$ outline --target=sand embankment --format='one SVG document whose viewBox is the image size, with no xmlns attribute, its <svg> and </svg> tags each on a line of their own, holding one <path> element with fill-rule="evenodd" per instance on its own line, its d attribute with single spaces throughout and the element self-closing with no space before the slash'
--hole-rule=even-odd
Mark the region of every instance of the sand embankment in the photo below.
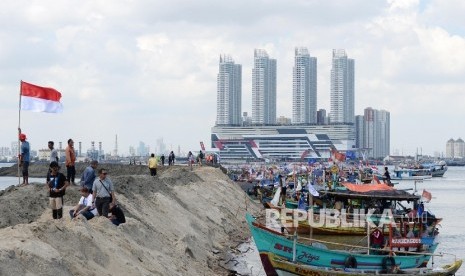
<svg viewBox="0 0 465 276">
<path fill-rule="evenodd" d="M 117 198 L 126 214 L 127 222 L 117 227 L 104 218 L 95 218 L 89 221 L 80 218 L 71 221 L 67 214 L 62 220 L 53 220 L 48 205 L 47 192 L 43 185 L 36 184 L 25 187 L 12 187 L 0 192 L 0 275 L 225 275 L 229 272 L 222 268 L 221 264 L 231 246 L 233 247 L 250 235 L 244 220 L 246 208 L 253 213 L 258 212 L 258 207 L 248 202 L 242 190 L 218 169 L 209 167 L 195 168 L 193 172 L 184 167 L 161 168 L 159 176 L 154 178 L 147 175 L 147 169 L 142 165 L 145 175 L 121 174 L 126 168 L 107 167 L 110 171 L 110 176 L 115 185 Z M 65 214 L 79 199 L 78 187 L 72 187 L 67 190 L 65 197 Z M 132 172 L 136 166 L 122 165 Z"/>
</svg>

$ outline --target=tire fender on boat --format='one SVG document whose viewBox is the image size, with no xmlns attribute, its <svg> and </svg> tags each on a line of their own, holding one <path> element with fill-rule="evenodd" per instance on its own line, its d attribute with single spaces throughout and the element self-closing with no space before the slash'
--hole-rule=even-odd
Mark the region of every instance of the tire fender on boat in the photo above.
<svg viewBox="0 0 465 276">
<path fill-rule="evenodd" d="M 345 259 L 344 264 L 345 268 L 357 268 L 357 261 L 355 257 L 351 255 L 350 255 Z"/>
<path fill-rule="evenodd" d="M 390 272 L 394 271 L 396 264 L 395 259 L 391 256 L 386 256 L 388 257 L 384 257 L 382 263 L 382 268 Z"/>
</svg>

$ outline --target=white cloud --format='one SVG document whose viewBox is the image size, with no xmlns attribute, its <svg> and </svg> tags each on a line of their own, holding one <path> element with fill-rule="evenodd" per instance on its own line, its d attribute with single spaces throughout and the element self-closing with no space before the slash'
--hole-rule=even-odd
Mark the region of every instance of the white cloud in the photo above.
<svg viewBox="0 0 465 276">
<path fill-rule="evenodd" d="M 230 54 L 236 62 L 243 65 L 243 111 L 251 111 L 251 76 L 254 48 L 264 48 L 278 63 L 278 115 L 291 116 L 293 51 L 296 46 L 308 47 L 311 55 L 318 58 L 318 107 L 329 109 L 329 75 L 332 48 L 345 48 L 350 58 L 354 58 L 356 63 L 356 112 L 360 115 L 367 106 L 392 111 L 392 149 L 406 144 L 406 136 L 413 141 L 409 149 L 414 149 L 419 141 L 424 141 L 423 149 L 444 151 L 446 139 L 464 134 L 450 134 L 448 121 L 465 119 L 460 112 L 464 85 L 465 61 L 464 2 L 459 0 L 447 1 L 390 0 L 384 1 L 295 1 L 271 0 L 226 2 L 222 1 L 122 1 L 109 4 L 105 1 L 7 1 L 0 12 L 0 90 L 2 115 L 15 118 L 20 80 L 57 88 L 63 93 L 64 113 L 60 115 L 32 114 L 24 112 L 23 127 L 27 129 L 34 145 L 46 144 L 50 137 L 64 141 L 70 137 L 86 142 L 101 140 L 108 151 L 113 147 L 114 135 L 118 133 L 121 152 L 141 140 L 153 145 L 156 138 L 164 137 L 165 142 L 187 149 L 196 149 L 200 140 L 209 145 L 210 129 L 216 118 L 216 81 L 219 54 Z M 428 116 L 432 112 L 440 113 L 444 120 L 431 120 L 437 129 L 443 129 L 446 138 L 437 134 L 425 136 L 420 126 L 412 123 Z M 9 144 L 15 137 L 16 121 L 2 119 L 2 126 L 13 134 L 0 137 L 0 146 Z M 55 125 L 61 126 L 59 131 L 43 132 L 42 129 L 53 129 Z"/>
</svg>

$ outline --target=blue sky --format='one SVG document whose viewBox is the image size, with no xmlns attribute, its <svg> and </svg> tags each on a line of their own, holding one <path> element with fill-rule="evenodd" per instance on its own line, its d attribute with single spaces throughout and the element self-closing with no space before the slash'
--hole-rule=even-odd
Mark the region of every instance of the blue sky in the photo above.
<svg viewBox="0 0 465 276">
<path fill-rule="evenodd" d="M 45 148 L 48 140 L 65 141 L 69 138 L 83 142 L 83 148 L 90 147 L 90 141 L 102 141 L 105 150 L 110 151 L 114 145 L 114 136 L 118 134 L 120 152 L 127 152 L 130 145 L 136 146 L 142 140 L 154 149 L 157 139 L 163 138 L 169 149 L 198 150 L 200 141 L 210 145 L 210 131 L 216 119 L 216 78 L 220 54 L 228 54 L 243 67 L 243 111 L 251 112 L 251 76 L 254 48 L 266 49 L 271 57 L 278 60 L 278 116 L 291 116 L 293 54 L 296 46 L 306 47 L 318 60 L 318 108 L 329 109 L 329 79 L 332 49 L 343 48 L 355 62 L 356 113 L 361 115 L 366 107 L 391 111 L 391 153 L 413 154 L 420 147 L 425 154 L 444 152 L 447 139 L 465 138 L 463 103 L 465 99 L 465 2 L 459 0 L 441 1 L 390 0 L 361 1 L 272 0 L 250 1 L 129 1 L 43 1 L 6 0 L 0 12 L 0 94 L 3 99 L 0 103 L 2 132 L 0 146 L 8 146 L 15 140 L 18 121 L 19 80 L 56 88 L 63 93 L 64 114 L 22 112 L 21 126 L 35 149 Z"/>
</svg>

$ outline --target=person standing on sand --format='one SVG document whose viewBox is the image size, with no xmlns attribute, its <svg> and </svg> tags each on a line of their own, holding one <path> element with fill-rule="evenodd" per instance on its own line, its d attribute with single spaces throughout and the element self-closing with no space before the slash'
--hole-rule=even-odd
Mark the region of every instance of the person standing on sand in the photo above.
<svg viewBox="0 0 465 276">
<path fill-rule="evenodd" d="M 22 169 L 23 182 L 20 186 L 28 185 L 28 171 L 30 159 L 30 146 L 28 141 L 26 141 L 26 136 L 24 133 L 20 133 L 19 136 L 19 140 L 21 141 L 21 145 L 20 149 L 21 149 L 19 157 L 19 165 Z M 21 132 L 20 128 L 19 131 Z"/>
<path fill-rule="evenodd" d="M 204 161 L 202 161 L 204 157 L 204 155 L 202 151 L 201 149 L 199 152 L 198 159 L 197 157 L 199 166 L 202 166 L 202 162 Z"/>
<path fill-rule="evenodd" d="M 160 158 L 161 160 L 161 165 L 164 166 L 165 157 L 163 153 Z"/>
<path fill-rule="evenodd" d="M 65 175 L 59 172 L 59 165 L 55 160 L 50 163 L 51 174 L 50 172 L 50 179 L 47 183 L 47 187 L 49 190 L 49 201 L 52 212 L 53 219 L 58 219 L 62 218 L 63 212 L 63 198 L 65 191 L 69 184 Z"/>
<path fill-rule="evenodd" d="M 52 141 L 48 141 L 48 147 L 50 150 L 50 162 L 54 161 L 59 162 L 58 152 L 54 147 L 54 142 Z"/>
<path fill-rule="evenodd" d="M 68 145 L 66 149 L 65 148 L 66 158 L 65 165 L 67 169 L 67 180 L 73 185 L 75 185 L 75 173 L 76 175 L 75 165 L 76 157 L 74 147 L 74 142 L 72 139 L 68 139 Z"/>
<path fill-rule="evenodd" d="M 158 161 L 154 154 L 152 152 L 151 156 L 148 161 L 148 165 L 150 172 L 151 176 L 156 176 L 157 174 L 157 165 Z"/>
<path fill-rule="evenodd" d="M 110 203 L 116 204 L 116 198 L 114 192 L 114 186 L 110 179 L 107 177 L 107 173 L 106 169 L 102 168 L 99 171 L 99 177 L 94 181 L 92 191 L 93 189 L 93 198 L 97 211 L 100 216 L 108 217 L 109 210 L 110 206 Z"/>
<path fill-rule="evenodd" d="M 193 154 L 190 150 L 187 156 L 188 162 L 188 164 L 190 168 L 190 170 L 193 170 L 193 163 L 195 162 Z"/>
<path fill-rule="evenodd" d="M 50 150 L 50 163 L 54 161 L 59 162 L 58 153 L 56 149 L 54 149 L 54 142 L 52 141 L 48 141 L 48 147 Z M 50 176 L 51 170 L 49 167 L 49 170 L 47 174 L 46 181 L 47 183 L 50 179 Z"/>
<path fill-rule="evenodd" d="M 96 177 L 95 170 L 96 169 L 98 165 L 98 161 L 94 160 L 92 160 L 89 166 L 85 168 L 81 178 L 81 185 L 82 187 L 86 187 L 91 194 L 93 193 L 93 189 L 92 191 L 94 181 Z"/>
<path fill-rule="evenodd" d="M 175 156 L 173 151 L 171 151 L 169 155 L 169 165 L 174 165 L 175 161 Z"/>
</svg>

